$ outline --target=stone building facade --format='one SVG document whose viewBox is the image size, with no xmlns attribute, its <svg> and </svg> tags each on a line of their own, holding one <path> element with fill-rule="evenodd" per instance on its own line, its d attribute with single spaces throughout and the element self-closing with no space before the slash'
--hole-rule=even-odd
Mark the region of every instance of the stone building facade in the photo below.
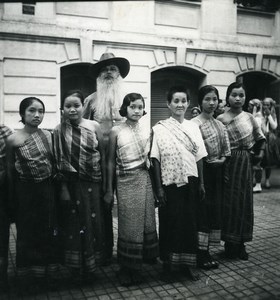
<svg viewBox="0 0 280 300">
<path fill-rule="evenodd" d="M 131 70 L 124 83 L 126 92 L 140 92 L 146 100 L 147 120 L 152 124 L 168 115 L 166 104 L 166 91 L 174 84 L 184 84 L 191 92 L 191 107 L 197 105 L 197 91 L 200 86 L 213 83 L 218 89 L 223 100 L 227 86 L 236 79 L 244 82 L 248 88 L 247 100 L 271 95 L 279 105 L 280 93 L 280 12 L 266 12 L 238 7 L 234 0 L 203 0 L 199 1 L 167 0 L 156 1 L 33 2 L 26 4 L 18 2 L 4 2 L 0 4 L 0 122 L 16 129 L 20 127 L 18 111 L 19 102 L 25 97 L 32 95 L 41 98 L 46 105 L 46 112 L 42 127 L 52 129 L 60 120 L 60 95 L 67 89 L 80 88 L 86 96 L 95 90 L 95 81 L 88 73 L 88 66 L 98 61 L 103 52 L 112 52 L 117 56 L 125 57 L 131 62 Z"/>
</svg>

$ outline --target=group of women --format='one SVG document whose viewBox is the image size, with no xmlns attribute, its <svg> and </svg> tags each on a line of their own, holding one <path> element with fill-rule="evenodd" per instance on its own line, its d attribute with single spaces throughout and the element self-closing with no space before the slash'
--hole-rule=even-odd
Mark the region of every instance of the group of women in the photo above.
<svg viewBox="0 0 280 300">
<path fill-rule="evenodd" d="M 265 138 L 254 117 L 241 109 L 245 103 L 246 91 L 242 84 L 235 82 L 228 87 L 226 98 L 229 109 L 215 120 L 213 116 L 219 101 L 218 89 L 210 85 L 202 87 L 197 97 L 202 112 L 192 120 L 186 120 L 184 116 L 191 100 L 185 87 L 174 87 L 170 89 L 167 98 L 167 105 L 170 111 L 170 118 L 158 122 L 152 129 L 151 134 L 143 129 L 139 120 L 145 113 L 145 101 L 139 93 L 131 93 L 125 96 L 119 114 L 127 119 L 123 124 L 113 127 L 110 133 L 109 153 L 105 156 L 102 133 L 98 122 L 82 119 L 83 99 L 81 91 L 68 91 L 61 100 L 62 122 L 51 132 L 38 128 L 43 119 L 45 111 L 44 103 L 36 97 L 25 98 L 20 104 L 19 112 L 24 127 L 12 134 L 5 126 L 0 128 L 1 192 L 8 187 L 6 200 L 0 203 L 7 206 L 4 211 L 15 221 L 17 230 L 16 253 L 17 276 L 22 287 L 31 287 L 25 281 L 32 276 L 37 278 L 52 279 L 60 263 L 69 268 L 74 279 L 81 279 L 93 283 L 96 267 L 103 264 L 104 250 L 104 209 L 110 209 L 116 196 L 118 204 L 118 234 L 117 253 L 120 269 L 117 275 L 121 284 L 127 286 L 141 282 L 142 263 L 155 264 L 159 255 L 163 266 L 162 279 L 174 279 L 178 274 L 196 281 L 199 277 L 195 269 L 196 265 L 205 269 L 218 268 L 218 262 L 211 257 L 209 250 L 211 244 L 219 244 L 222 239 L 225 243 L 225 253 L 228 258 L 249 259 L 244 243 L 252 240 L 253 225 L 252 166 L 261 160 L 265 147 Z M 2 245 L 7 245 L 7 225 L 1 224 L 0 262 L 2 282 L 7 282 L 7 252 Z M 159 239 L 156 231 L 155 206 L 159 206 Z"/>
</svg>

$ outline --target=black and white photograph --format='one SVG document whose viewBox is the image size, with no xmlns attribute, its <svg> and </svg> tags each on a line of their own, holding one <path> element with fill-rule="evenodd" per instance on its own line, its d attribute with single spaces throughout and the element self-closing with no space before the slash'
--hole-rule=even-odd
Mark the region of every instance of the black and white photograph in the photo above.
<svg viewBox="0 0 280 300">
<path fill-rule="evenodd" d="M 110 1 L 0 1 L 0 300 L 115 300 L 119 299 L 210 300 L 275 300 L 280 299 L 280 18 L 280 0 L 114 0 Z"/>
</svg>

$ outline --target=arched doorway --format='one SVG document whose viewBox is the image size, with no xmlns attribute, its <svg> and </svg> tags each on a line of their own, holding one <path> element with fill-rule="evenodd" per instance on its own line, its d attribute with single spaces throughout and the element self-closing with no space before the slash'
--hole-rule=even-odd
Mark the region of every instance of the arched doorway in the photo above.
<svg viewBox="0 0 280 300">
<path fill-rule="evenodd" d="M 246 99 L 245 109 L 247 109 L 248 103 L 250 99 L 256 98 L 261 100 L 265 98 L 265 97 L 269 97 L 273 98 L 276 102 L 276 109 L 278 124 L 280 123 L 280 79 L 278 79 L 274 76 L 263 72 L 248 72 L 237 77 L 237 80 L 243 82 L 246 87 L 247 92 Z M 279 125 L 278 130 L 279 132 Z"/>
<path fill-rule="evenodd" d="M 61 98 L 67 90 L 77 89 L 81 90 L 85 98 L 96 90 L 96 80 L 90 76 L 89 71 L 90 63 L 77 63 L 69 65 L 62 67 L 61 68 Z"/>
<path fill-rule="evenodd" d="M 169 117 L 169 111 L 166 104 L 167 98 L 167 93 L 169 89 L 173 86 L 181 85 L 186 87 L 189 91 L 191 99 L 190 107 L 188 109 L 186 113 L 186 118 L 191 119 L 190 108 L 197 105 L 197 92 L 205 76 L 206 75 L 195 70 L 183 67 L 168 67 L 155 71 L 151 73 L 151 127 L 158 121 Z"/>
<path fill-rule="evenodd" d="M 272 86 L 273 82 L 277 79 L 275 77 L 269 74 L 262 72 L 248 72 L 237 77 L 237 80 L 243 82 L 246 88 L 246 103 L 245 107 L 247 108 L 248 103 L 250 99 L 256 98 L 261 100 L 265 98 L 266 97 L 270 97 L 274 98 L 271 94 L 272 90 Z M 278 98 L 279 98 L 279 93 L 278 95 L 277 99 Z M 275 91 L 275 86 L 274 89 Z M 278 101 L 279 104 L 279 99 Z"/>
</svg>

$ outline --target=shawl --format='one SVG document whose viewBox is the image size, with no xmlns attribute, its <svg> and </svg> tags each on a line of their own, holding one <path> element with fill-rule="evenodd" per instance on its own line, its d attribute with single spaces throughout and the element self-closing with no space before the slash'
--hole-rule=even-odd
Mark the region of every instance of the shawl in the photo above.
<svg viewBox="0 0 280 300">
<path fill-rule="evenodd" d="M 221 158 L 223 156 L 229 156 L 231 155 L 229 138 L 228 135 L 227 131 L 224 125 L 219 121 L 213 118 L 212 118 L 201 124 L 199 125 L 201 132 L 208 154 L 206 161 L 209 162 L 213 161 L 213 160 Z"/>
<path fill-rule="evenodd" d="M 74 126 L 67 120 L 55 128 L 54 133 L 54 149 L 56 162 L 58 171 L 66 174 L 70 172 L 75 174 L 82 179 L 92 181 L 92 180 L 97 182 L 101 180 L 100 154 L 98 150 L 98 141 L 95 132 L 81 125 Z"/>
<path fill-rule="evenodd" d="M 51 134 L 47 131 L 39 129 L 29 136 L 22 144 L 15 148 L 15 167 L 19 175 L 20 180 L 25 181 L 29 181 L 40 182 L 48 178 L 52 175 L 53 165 L 52 143 L 51 138 Z"/>
<path fill-rule="evenodd" d="M 196 162 L 207 155 L 205 147 L 198 125 L 193 122 L 186 120 L 181 124 L 173 118 L 168 118 L 170 119 L 158 122 L 153 128 L 153 139 L 150 156 L 151 158 L 155 158 L 160 162 L 162 181 L 164 185 L 176 184 L 178 186 L 188 183 L 188 176 L 198 176 Z"/>
<path fill-rule="evenodd" d="M 150 135 L 146 133 L 138 123 L 135 127 L 129 126 L 126 122 L 118 126 L 117 143 L 117 148 L 116 152 L 117 156 L 116 162 L 117 166 L 117 174 L 121 175 L 126 173 L 130 170 L 135 170 L 133 169 L 145 167 L 146 162 L 147 163 L 149 147 Z"/>
<path fill-rule="evenodd" d="M 228 132 L 231 149 L 243 149 L 247 150 L 251 149 L 254 145 L 256 141 L 260 140 L 265 139 L 261 129 L 258 124 L 254 117 L 249 113 L 243 111 L 238 115 L 233 118 L 226 126 Z"/>
</svg>

